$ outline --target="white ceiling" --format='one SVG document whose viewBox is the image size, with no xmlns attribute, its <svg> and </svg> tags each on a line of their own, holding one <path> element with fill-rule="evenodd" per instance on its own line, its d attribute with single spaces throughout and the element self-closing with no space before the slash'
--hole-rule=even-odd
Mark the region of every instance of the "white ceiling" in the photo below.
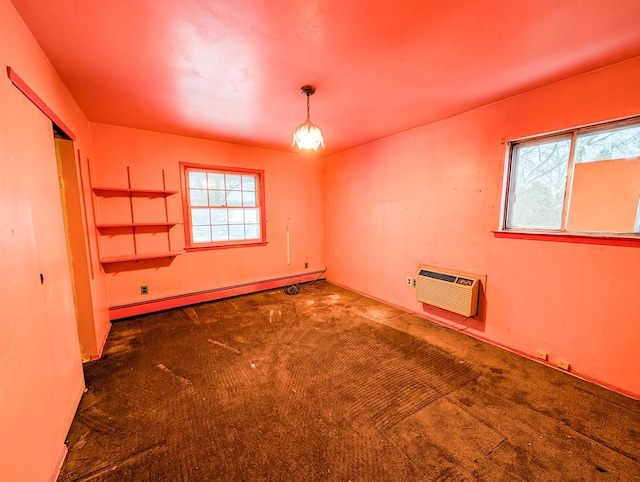
<svg viewBox="0 0 640 482">
<path fill-rule="evenodd" d="M 14 5 L 90 121 L 98 122 L 291 151 L 292 130 L 305 119 L 306 109 L 300 86 L 308 83 L 317 86 L 317 93 L 311 97 L 311 119 L 324 131 L 327 154 L 434 121 L 522 92 L 597 68 L 640 55 L 640 0 L 246 0 L 111 0 L 107 2 L 80 0 L 12 0 Z"/>
</svg>

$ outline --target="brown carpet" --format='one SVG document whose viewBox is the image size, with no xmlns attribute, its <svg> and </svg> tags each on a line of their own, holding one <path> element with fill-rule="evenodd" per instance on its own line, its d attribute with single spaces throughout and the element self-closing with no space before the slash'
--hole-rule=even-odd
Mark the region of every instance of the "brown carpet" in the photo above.
<svg viewBox="0 0 640 482">
<path fill-rule="evenodd" d="M 447 481 L 640 480 L 640 403 L 405 313 L 321 281 L 290 297 L 277 290 L 134 318 L 114 324 L 102 359 L 85 365 L 87 389 L 68 437 L 69 451 L 59 481 Z"/>
</svg>

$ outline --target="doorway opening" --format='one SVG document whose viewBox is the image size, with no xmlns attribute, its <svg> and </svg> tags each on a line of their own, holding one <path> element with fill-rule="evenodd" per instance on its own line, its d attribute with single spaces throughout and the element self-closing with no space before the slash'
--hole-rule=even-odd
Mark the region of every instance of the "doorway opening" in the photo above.
<svg viewBox="0 0 640 482">
<path fill-rule="evenodd" d="M 80 158 L 75 156 L 73 141 L 67 134 L 54 123 L 52 123 L 58 173 L 58 179 L 68 254 L 77 325 L 82 361 L 88 361 L 96 357 L 97 349 L 91 283 L 92 273 L 87 254 L 87 246 L 88 240 L 85 231 L 86 222 L 82 207 L 82 196 L 79 167 Z"/>
</svg>

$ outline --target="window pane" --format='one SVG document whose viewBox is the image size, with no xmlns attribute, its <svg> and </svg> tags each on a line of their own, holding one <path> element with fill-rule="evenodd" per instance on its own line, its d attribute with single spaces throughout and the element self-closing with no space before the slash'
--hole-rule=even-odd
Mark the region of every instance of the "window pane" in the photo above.
<svg viewBox="0 0 640 482">
<path fill-rule="evenodd" d="M 259 221 L 259 210 L 257 209 L 245 209 L 244 212 L 244 222 L 248 224 L 253 223 L 258 223 Z"/>
<path fill-rule="evenodd" d="M 512 164 L 508 227 L 521 228 L 536 228 L 559 229 L 561 224 L 569 154 L 570 150 L 570 139 L 564 139 L 517 145 L 514 149 Z"/>
<path fill-rule="evenodd" d="M 601 131 L 593 133 L 582 133 L 577 136 L 575 160 L 576 163 L 592 162 L 601 160 L 624 159 L 640 157 L 640 126 L 636 125 L 612 130 Z"/>
<path fill-rule="evenodd" d="M 227 192 L 227 206 L 242 206 L 242 192 L 238 191 L 231 191 Z"/>
<path fill-rule="evenodd" d="M 212 229 L 212 239 L 214 242 L 223 241 L 227 241 L 229 238 L 228 230 L 228 226 L 224 225 L 226 226 L 213 226 Z"/>
<path fill-rule="evenodd" d="M 256 206 L 256 197 L 255 192 L 252 192 L 246 191 L 242 193 L 243 203 L 244 206 Z"/>
<path fill-rule="evenodd" d="M 206 178 L 207 174 L 204 172 L 192 171 L 188 171 L 189 187 L 192 188 L 198 188 L 203 189 L 207 187 L 206 182 Z"/>
<path fill-rule="evenodd" d="M 209 225 L 210 223 L 209 213 L 209 209 L 205 208 L 191 208 L 191 220 L 193 225 Z"/>
<path fill-rule="evenodd" d="M 230 225 L 229 228 L 229 239 L 232 240 L 240 240 L 244 239 L 244 226 L 242 225 Z"/>
<path fill-rule="evenodd" d="M 244 210 L 242 209 L 228 209 L 229 224 L 244 224 Z"/>
<path fill-rule="evenodd" d="M 247 191 L 256 191 L 256 183 L 255 176 L 242 175 L 242 190 Z"/>
<path fill-rule="evenodd" d="M 211 224 L 216 225 L 224 225 L 228 224 L 227 215 L 227 211 L 226 207 L 221 209 L 211 209 Z"/>
<path fill-rule="evenodd" d="M 212 189 L 225 190 L 225 183 L 224 174 L 220 173 L 209 172 L 207 176 L 207 185 L 208 189 Z"/>
<path fill-rule="evenodd" d="M 203 190 L 191 189 L 190 192 L 190 206 L 208 206 L 208 200 L 207 191 Z"/>
<path fill-rule="evenodd" d="M 192 237 L 194 243 L 198 243 L 211 242 L 211 230 L 210 226 L 192 226 Z"/>
<path fill-rule="evenodd" d="M 240 191 L 242 187 L 241 180 L 241 175 L 230 174 L 226 174 L 226 188 L 227 190 L 231 190 Z"/>
<path fill-rule="evenodd" d="M 259 225 L 257 224 L 248 224 L 246 225 L 245 226 L 245 238 L 248 239 L 258 239 L 260 238 L 260 234 Z"/>
<path fill-rule="evenodd" d="M 225 204 L 225 191 L 213 190 L 215 191 L 209 191 L 209 205 L 212 206 L 224 206 Z"/>
</svg>

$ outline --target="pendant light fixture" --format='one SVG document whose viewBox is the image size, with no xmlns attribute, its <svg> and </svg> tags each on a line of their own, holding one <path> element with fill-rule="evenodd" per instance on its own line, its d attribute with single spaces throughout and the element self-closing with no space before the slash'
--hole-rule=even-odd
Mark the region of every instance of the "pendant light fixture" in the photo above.
<svg viewBox="0 0 640 482">
<path fill-rule="evenodd" d="M 299 149 L 312 149 L 317 151 L 318 147 L 321 146 L 324 148 L 324 141 L 322 133 L 319 127 L 315 126 L 310 120 L 309 111 L 309 97 L 315 93 L 315 87 L 308 85 L 306 85 L 301 88 L 301 93 L 307 97 L 307 118 L 294 132 L 292 146 L 296 144 Z"/>
</svg>

